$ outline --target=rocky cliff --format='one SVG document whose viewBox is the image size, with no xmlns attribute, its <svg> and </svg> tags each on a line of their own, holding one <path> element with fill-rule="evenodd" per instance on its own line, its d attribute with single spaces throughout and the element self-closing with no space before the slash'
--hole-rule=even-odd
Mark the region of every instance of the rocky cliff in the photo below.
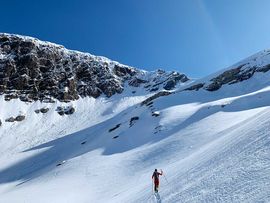
<svg viewBox="0 0 270 203">
<path fill-rule="evenodd" d="M 44 42 L 34 38 L 8 34 L 0 34 L 0 94 L 4 94 L 7 101 L 18 97 L 20 100 L 30 102 L 36 100 L 40 100 L 44 102 L 54 102 L 56 99 L 62 101 L 66 102 L 87 96 L 96 98 L 102 95 L 109 97 L 115 94 L 120 94 L 124 89 L 124 84 L 135 87 L 143 86 L 148 91 L 157 91 L 161 89 L 171 90 L 178 84 L 189 80 L 186 75 L 174 71 L 170 72 L 166 72 L 162 70 L 151 72 L 144 71 L 115 62 L 103 57 L 94 56 L 90 54 L 69 50 L 62 46 L 47 42 Z"/>
</svg>

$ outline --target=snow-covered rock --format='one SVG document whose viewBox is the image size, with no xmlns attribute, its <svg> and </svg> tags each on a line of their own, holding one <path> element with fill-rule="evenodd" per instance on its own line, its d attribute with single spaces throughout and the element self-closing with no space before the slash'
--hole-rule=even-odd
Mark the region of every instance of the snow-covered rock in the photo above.
<svg viewBox="0 0 270 203">
<path fill-rule="evenodd" d="M 109 97 L 117 93 L 120 94 L 124 89 L 124 83 L 127 82 L 130 86 L 139 87 L 142 83 L 150 91 L 156 91 L 163 87 L 168 90 L 175 88 L 177 84 L 186 82 L 188 79 L 185 75 L 177 72 L 166 72 L 161 70 L 154 72 L 147 72 L 112 61 L 104 57 L 99 57 L 89 54 L 65 49 L 63 46 L 41 41 L 33 38 L 7 34 L 0 34 L 0 93 L 5 94 L 5 99 L 10 100 L 16 98 L 27 102 L 39 100 L 46 102 L 53 102 L 57 99 L 66 102 L 88 96 L 96 98 L 103 94 Z"/>
</svg>

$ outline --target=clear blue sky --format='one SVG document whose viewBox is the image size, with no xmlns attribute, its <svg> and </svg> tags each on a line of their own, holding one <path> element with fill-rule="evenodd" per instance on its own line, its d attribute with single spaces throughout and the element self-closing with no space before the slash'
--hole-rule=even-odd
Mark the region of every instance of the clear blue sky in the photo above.
<svg viewBox="0 0 270 203">
<path fill-rule="evenodd" d="M 226 67 L 250 55 L 263 49 L 270 48 L 270 0 L 264 0 L 134 0 L 1 0 L 0 25 L 0 32 L 14 33 L 36 37 L 40 39 L 61 44 L 68 48 L 88 52 L 97 55 L 102 55 L 125 64 L 148 70 L 162 68 L 168 70 L 177 70 L 185 73 L 191 77 L 201 77 Z"/>
</svg>

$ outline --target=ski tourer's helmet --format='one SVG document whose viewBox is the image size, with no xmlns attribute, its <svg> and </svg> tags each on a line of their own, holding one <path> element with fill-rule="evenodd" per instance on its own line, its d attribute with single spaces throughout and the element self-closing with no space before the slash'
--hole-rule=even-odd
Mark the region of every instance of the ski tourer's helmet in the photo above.
<svg viewBox="0 0 270 203">
<path fill-rule="evenodd" d="M 155 172 L 157 172 L 157 169 L 155 169 Z"/>
</svg>

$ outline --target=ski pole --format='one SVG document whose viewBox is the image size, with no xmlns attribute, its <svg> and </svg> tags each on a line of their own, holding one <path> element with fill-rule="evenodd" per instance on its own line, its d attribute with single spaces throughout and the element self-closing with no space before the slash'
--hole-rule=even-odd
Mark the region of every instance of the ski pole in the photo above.
<svg viewBox="0 0 270 203">
<path fill-rule="evenodd" d="M 160 169 L 168 185 L 169 183 L 163 171 L 161 170 L 163 169 Z"/>
</svg>

